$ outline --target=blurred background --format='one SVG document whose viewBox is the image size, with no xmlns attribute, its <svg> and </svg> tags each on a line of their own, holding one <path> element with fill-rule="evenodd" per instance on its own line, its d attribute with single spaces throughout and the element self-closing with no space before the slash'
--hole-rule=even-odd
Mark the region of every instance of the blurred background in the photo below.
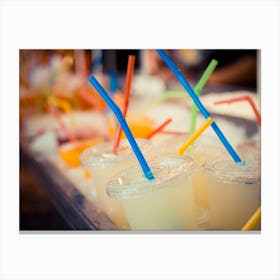
<svg viewBox="0 0 280 280">
<path fill-rule="evenodd" d="M 34 175 L 34 168 L 30 168 L 30 160 L 21 151 L 29 145 L 39 158 L 43 155 L 50 154 L 50 150 L 55 152 L 58 146 L 69 142 L 69 135 L 62 128 L 62 122 L 67 126 L 73 128 L 71 133 L 79 140 L 99 137 L 104 141 L 112 139 L 114 131 L 112 131 L 114 125 L 109 111 L 102 99 L 88 82 L 88 78 L 92 73 L 110 94 L 119 106 L 123 106 L 123 95 L 128 56 L 133 54 L 136 58 L 133 81 L 131 92 L 133 102 L 132 108 L 144 108 L 147 102 L 159 97 L 167 91 L 183 91 L 182 87 L 154 50 L 79 50 L 65 49 L 41 50 L 23 49 L 19 51 L 20 59 L 19 95 L 20 117 L 20 146 L 21 150 L 20 173 L 20 230 L 67 230 L 71 228 L 66 221 L 62 211 L 58 211 L 48 193 L 40 184 L 40 174 Z M 201 95 L 206 96 L 210 93 L 218 94 L 228 92 L 234 93 L 249 92 L 253 97 L 258 95 L 258 60 L 259 54 L 257 50 L 166 50 L 167 54 L 171 57 L 190 82 L 193 87 L 211 60 L 216 59 L 218 64 Z M 133 130 L 139 137 L 143 136 L 143 127 Z M 153 120 L 143 118 L 139 122 L 154 125 Z M 242 108 L 236 113 L 236 117 L 244 117 Z M 75 114 L 76 125 L 71 116 L 71 112 Z M 88 113 L 96 113 L 88 117 Z M 248 119 L 255 118 L 251 114 Z"/>
</svg>

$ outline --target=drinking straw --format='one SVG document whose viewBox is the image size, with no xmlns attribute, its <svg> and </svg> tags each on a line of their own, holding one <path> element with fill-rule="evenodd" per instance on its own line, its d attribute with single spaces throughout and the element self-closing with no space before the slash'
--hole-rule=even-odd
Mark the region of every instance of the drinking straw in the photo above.
<svg viewBox="0 0 280 280">
<path fill-rule="evenodd" d="M 102 65 L 102 59 L 103 61 L 102 51 L 98 51 L 96 55 L 96 51 L 94 51 L 93 56 L 94 56 L 91 67 L 91 71 L 92 73 L 96 71 L 100 65 L 101 67 Z"/>
<path fill-rule="evenodd" d="M 159 132 L 163 134 L 178 135 L 182 135 L 186 133 L 186 132 L 173 131 L 169 131 L 165 130 L 166 131 L 161 131 Z"/>
<path fill-rule="evenodd" d="M 214 102 L 215 105 L 224 104 L 230 104 L 236 102 L 242 102 L 244 101 L 249 103 L 255 115 L 257 121 L 260 127 L 261 125 L 261 117 L 259 111 L 258 111 L 254 102 L 251 96 L 245 96 L 241 97 L 233 98 L 230 99 L 219 101 Z"/>
<path fill-rule="evenodd" d="M 74 120 L 73 114 L 72 107 L 70 103 L 65 100 L 56 97 L 50 96 L 48 98 L 48 102 L 53 105 L 57 107 L 62 109 L 68 116 L 72 126 L 75 127 L 76 127 L 75 118 Z"/>
<path fill-rule="evenodd" d="M 74 55 L 76 70 L 75 72 L 80 76 L 85 78 L 87 75 L 86 57 L 86 55 L 85 50 L 74 50 Z"/>
<path fill-rule="evenodd" d="M 49 101 L 47 104 L 47 108 L 48 110 L 51 114 L 58 122 L 61 128 L 64 132 L 70 141 L 73 142 L 77 141 L 77 140 L 76 136 L 72 133 L 64 123 L 60 115 L 51 107 Z"/>
<path fill-rule="evenodd" d="M 218 63 L 215 59 L 212 59 L 212 60 L 204 72 L 202 76 L 196 85 L 194 89 L 195 92 L 197 96 L 200 96 L 200 94 L 208 79 L 215 69 Z M 197 116 L 197 108 L 195 105 L 195 103 L 193 103 L 191 111 L 191 115 L 190 128 L 189 132 L 191 136 L 194 132 L 195 132 Z"/>
<path fill-rule="evenodd" d="M 207 119 L 211 116 L 201 102 L 199 98 L 191 87 L 186 79 L 180 71 L 172 61 L 165 53 L 163 50 L 157 50 L 157 52 L 164 61 L 175 75 L 179 81 L 185 89 L 204 117 L 206 119 Z M 243 163 L 238 155 L 229 143 L 216 123 L 214 120 L 211 124 L 212 128 L 231 156 L 236 163 Z"/>
<path fill-rule="evenodd" d="M 253 230 L 259 221 L 260 221 L 261 217 L 261 207 L 259 207 L 246 223 L 242 228 L 241 230 L 243 231 L 252 230 Z"/>
<path fill-rule="evenodd" d="M 128 59 L 128 63 L 126 77 L 125 89 L 124 104 L 123 111 L 122 113 L 125 119 L 128 109 L 129 102 L 130 96 L 130 91 L 133 74 L 134 70 L 135 60 L 135 56 L 131 55 L 130 55 Z M 118 153 L 118 149 L 121 137 L 122 130 L 120 125 L 118 125 L 114 139 L 115 139 L 115 141 L 113 147 L 113 153 L 116 154 Z"/>
<path fill-rule="evenodd" d="M 183 155 L 187 148 L 202 134 L 211 123 L 213 123 L 213 120 L 210 116 L 197 130 L 194 134 L 190 136 L 188 140 L 178 149 L 177 154 L 179 155 Z"/>
<path fill-rule="evenodd" d="M 110 70 L 108 74 L 109 76 L 109 92 L 114 95 L 117 92 L 118 88 L 118 80 L 117 76 L 116 71 L 112 70 Z"/>
<path fill-rule="evenodd" d="M 167 91 L 161 96 L 156 98 L 152 101 L 150 102 L 141 109 L 141 110 L 137 113 L 141 115 L 142 114 L 147 113 L 147 112 L 166 100 L 172 98 L 185 98 L 186 95 L 185 92 L 171 91 Z"/>
<path fill-rule="evenodd" d="M 98 110 L 103 111 L 103 109 L 99 101 L 87 92 L 85 88 L 84 90 L 83 88 L 78 92 L 79 96 L 83 98 L 83 99 L 94 107 L 96 107 Z"/>
<path fill-rule="evenodd" d="M 164 101 L 171 98 L 185 98 L 185 92 L 171 91 L 166 91 L 163 95 L 155 99 L 147 105 L 142 108 L 139 113 L 141 113 L 139 114 L 145 113 Z M 216 67 L 218 63 L 214 58 L 210 63 L 205 71 L 196 85 L 194 89 L 195 93 L 199 96 L 202 90 L 210 76 Z M 192 109 L 191 126 L 190 130 L 191 134 L 194 132 L 195 128 L 197 109 L 195 105 L 193 103 Z"/>
<path fill-rule="evenodd" d="M 146 139 L 150 139 L 155 135 L 161 131 L 162 131 L 162 129 L 168 125 L 172 120 L 173 119 L 169 118 L 168 119 L 161 124 L 161 125 L 156 128 L 146 136 Z"/>
<path fill-rule="evenodd" d="M 98 92 L 110 108 L 114 114 L 122 128 L 127 138 L 136 157 L 139 163 L 146 178 L 150 180 L 154 179 L 154 176 L 149 167 L 142 153 L 137 144 L 125 119 L 122 114 L 121 110 L 120 109 L 114 102 L 109 95 L 101 85 L 95 78 L 94 76 L 90 76 L 89 81 L 93 87 L 95 87 Z"/>
</svg>

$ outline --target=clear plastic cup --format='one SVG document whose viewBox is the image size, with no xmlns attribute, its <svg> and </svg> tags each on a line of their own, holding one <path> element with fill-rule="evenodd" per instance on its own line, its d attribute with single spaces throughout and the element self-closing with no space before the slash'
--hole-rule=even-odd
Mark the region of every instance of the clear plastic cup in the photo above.
<svg viewBox="0 0 280 280">
<path fill-rule="evenodd" d="M 254 139 L 251 139 L 247 140 L 238 145 L 237 144 L 236 150 L 237 152 L 243 160 L 260 161 L 261 161 L 261 148 L 260 141 Z"/>
<path fill-rule="evenodd" d="M 168 135 L 162 142 L 161 140 L 160 146 L 158 152 L 159 156 L 167 157 L 171 156 L 176 156 L 177 154 L 178 149 L 184 144 L 189 137 L 189 133 L 185 133 L 181 135 L 171 135 L 173 136 Z"/>
<path fill-rule="evenodd" d="M 107 185 L 107 191 L 110 196 L 121 203 L 126 214 L 127 219 L 130 225 L 132 230 L 198 230 L 197 210 L 195 205 L 192 188 L 191 176 L 195 168 L 195 163 L 190 157 L 184 156 L 179 157 L 173 157 L 159 158 L 149 163 L 155 178 L 154 180 L 147 180 L 144 176 L 142 170 L 137 165 L 121 172 L 114 176 Z"/>
<path fill-rule="evenodd" d="M 193 158 L 197 164 L 197 167 L 195 171 L 192 175 L 192 179 L 193 191 L 195 199 L 196 205 L 205 211 L 209 208 L 207 188 L 206 185 L 206 181 L 204 173 L 203 165 L 209 161 L 211 161 L 228 156 L 226 151 L 221 143 L 219 143 L 219 140 L 211 136 L 201 135 L 188 150 L 186 150 L 185 154 Z M 163 156 L 172 156 L 176 155 L 179 148 L 186 142 L 189 137 L 188 133 L 185 134 L 171 137 L 163 143 L 159 154 Z"/>
<path fill-rule="evenodd" d="M 205 170 L 208 193 L 210 224 L 211 222 L 211 229 L 222 230 L 240 230 L 247 221 L 261 204 L 261 196 L 260 169 L 259 162 L 247 162 L 245 166 L 235 163 L 231 160 L 219 160 L 211 164 L 205 165 Z"/>
<path fill-rule="evenodd" d="M 114 142 L 109 142 L 93 146 L 84 151 L 81 155 L 80 160 L 90 173 L 93 181 L 93 187 L 95 187 L 98 199 L 103 210 L 108 216 L 117 226 L 120 229 L 125 230 L 130 228 L 121 205 L 117 200 L 110 198 L 106 192 L 106 184 L 113 175 L 137 163 L 137 160 L 130 146 L 129 142 L 125 139 L 120 141 L 118 156 L 112 153 Z M 145 139 L 136 139 L 138 145 L 144 156 L 148 160 L 154 158 L 154 148 L 150 141 Z"/>
</svg>

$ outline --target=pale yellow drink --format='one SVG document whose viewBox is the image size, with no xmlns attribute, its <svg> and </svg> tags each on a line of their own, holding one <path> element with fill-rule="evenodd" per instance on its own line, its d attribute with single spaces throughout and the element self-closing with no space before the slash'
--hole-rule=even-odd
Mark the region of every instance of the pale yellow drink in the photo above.
<svg viewBox="0 0 280 280">
<path fill-rule="evenodd" d="M 206 162 L 225 156 L 227 156 L 226 151 L 223 150 L 223 146 L 219 143 L 217 139 L 210 136 L 201 135 L 195 142 L 185 153 L 187 155 L 193 158 L 197 164 L 197 168 L 195 170 L 192 175 L 192 179 L 193 191 L 195 199 L 197 206 L 204 209 L 208 209 L 209 206 L 208 201 L 208 197 L 206 184 L 206 180 L 204 175 L 204 171 L 202 167 Z M 160 151 L 161 155 L 166 156 L 176 155 L 178 150 L 186 141 L 189 137 L 188 133 L 185 134 L 171 137 L 164 142 L 162 146 Z"/>
<path fill-rule="evenodd" d="M 84 151 L 81 156 L 81 162 L 84 164 L 91 174 L 93 182 L 93 187 L 95 187 L 97 196 L 103 210 L 118 227 L 120 229 L 124 230 L 129 228 L 122 206 L 117 200 L 110 198 L 106 192 L 106 184 L 113 175 L 137 163 L 137 160 L 127 140 L 125 139 L 120 142 L 118 155 L 112 154 L 113 142 L 109 142 L 93 146 Z M 150 141 L 143 139 L 136 139 L 140 149 L 146 159 L 152 159 L 154 156 L 154 148 Z"/>
<path fill-rule="evenodd" d="M 235 163 L 231 160 L 219 160 L 210 165 L 206 165 L 205 168 L 206 179 L 208 191 L 209 207 L 209 212 L 211 227 L 211 229 L 222 230 L 240 230 L 247 221 L 261 204 L 261 196 L 260 169 L 259 162 L 247 162 L 245 167 Z"/>
<path fill-rule="evenodd" d="M 261 159 L 261 147 L 260 140 L 258 139 L 248 139 L 238 145 L 237 144 L 236 150 L 238 154 L 242 159 L 246 160 L 259 161 L 260 163 Z M 261 228 L 261 221 L 256 225 L 255 230 L 260 230 Z"/>
<path fill-rule="evenodd" d="M 243 158 L 248 159 L 246 160 L 261 161 L 261 150 L 260 141 L 252 139 L 249 139 L 237 145 L 236 150 L 239 155 Z"/>
<path fill-rule="evenodd" d="M 111 179 L 107 186 L 107 191 L 110 196 L 120 202 L 125 210 L 126 216 L 132 230 L 198 230 L 197 219 L 197 213 L 192 190 L 191 176 L 195 166 L 194 161 L 189 157 L 183 156 L 179 157 L 160 158 L 149 163 L 149 165 L 155 177 L 154 181 L 145 178 L 141 169 L 138 165 L 132 167 L 119 173 Z"/>
</svg>

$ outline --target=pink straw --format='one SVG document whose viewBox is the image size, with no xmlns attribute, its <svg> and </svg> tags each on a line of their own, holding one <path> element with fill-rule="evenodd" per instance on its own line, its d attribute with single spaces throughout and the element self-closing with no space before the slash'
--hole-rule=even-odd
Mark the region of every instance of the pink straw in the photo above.
<svg viewBox="0 0 280 280">
<path fill-rule="evenodd" d="M 177 135 L 181 135 L 186 134 L 186 132 L 172 131 L 161 131 L 160 133 L 164 134 Z"/>
<path fill-rule="evenodd" d="M 156 128 L 150 133 L 146 136 L 146 139 L 151 139 L 153 136 L 162 131 L 162 129 L 168 125 L 172 120 L 173 119 L 169 118 L 159 126 Z"/>
<path fill-rule="evenodd" d="M 99 101 L 91 95 L 88 93 L 86 89 L 82 88 L 79 92 L 80 97 L 81 97 L 87 102 L 91 104 L 92 106 L 97 108 L 97 109 L 101 111 L 103 110 L 101 106 Z"/>
<path fill-rule="evenodd" d="M 76 136 L 72 133 L 64 123 L 61 117 L 52 107 L 53 106 L 47 105 L 47 109 L 50 113 L 58 122 L 61 128 L 67 136 L 71 142 L 73 142 L 77 141 L 77 140 Z"/>
<path fill-rule="evenodd" d="M 244 96 L 242 97 L 232 98 L 230 99 L 219 101 L 214 102 L 215 105 L 224 104 L 228 104 L 236 102 L 242 102 L 244 101 L 249 103 L 251 107 L 254 112 L 256 119 L 260 127 L 261 125 L 261 117 L 259 111 L 257 109 L 253 100 L 250 96 Z"/>
</svg>

